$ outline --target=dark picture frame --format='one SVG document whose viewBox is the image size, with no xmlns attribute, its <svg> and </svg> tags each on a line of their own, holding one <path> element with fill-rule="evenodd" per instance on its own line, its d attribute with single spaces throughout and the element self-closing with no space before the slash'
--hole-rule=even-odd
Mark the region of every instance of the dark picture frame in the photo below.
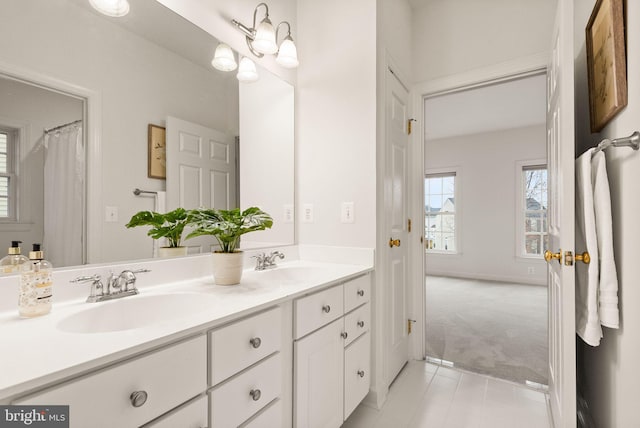
<svg viewBox="0 0 640 428">
<path fill-rule="evenodd" d="M 166 179 L 166 131 L 165 127 L 149 124 L 148 127 L 148 178 Z"/>
<path fill-rule="evenodd" d="M 595 5 L 586 28 L 586 41 L 589 93 L 591 133 L 595 133 L 603 129 L 616 114 L 627 105 L 627 86 L 623 0 L 598 0 Z"/>
</svg>

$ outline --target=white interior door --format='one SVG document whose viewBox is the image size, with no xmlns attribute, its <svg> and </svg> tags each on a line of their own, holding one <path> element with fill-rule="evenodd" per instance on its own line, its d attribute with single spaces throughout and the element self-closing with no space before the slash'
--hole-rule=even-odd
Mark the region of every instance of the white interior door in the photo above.
<svg viewBox="0 0 640 428">
<path fill-rule="evenodd" d="M 549 191 L 548 223 L 549 227 L 549 250 L 561 258 L 549 261 L 548 272 L 549 315 L 549 395 L 552 417 L 555 428 L 576 427 L 576 377 L 575 328 L 575 267 L 564 265 L 564 251 L 574 251 L 575 183 L 574 185 L 574 74 L 573 41 L 573 1 L 558 1 L 550 61 L 547 74 L 548 91 L 547 124 Z"/>
<path fill-rule="evenodd" d="M 386 380 L 389 385 L 408 360 L 409 350 L 408 328 L 408 283 L 408 264 L 407 195 L 408 141 L 407 123 L 408 119 L 408 91 L 389 69 L 387 73 L 386 116 L 387 140 L 385 158 L 386 171 L 385 196 L 387 226 L 390 242 L 385 248 L 388 253 L 388 266 L 385 282 L 386 293 L 385 306 L 387 336 Z"/>
<path fill-rule="evenodd" d="M 235 139 L 219 131 L 173 117 L 168 117 L 166 125 L 166 189 L 167 211 L 180 207 L 192 209 L 201 207 L 223 209 L 237 208 L 237 168 Z M 211 237 L 199 237 L 185 241 L 190 253 L 210 252 L 215 240 Z"/>
</svg>

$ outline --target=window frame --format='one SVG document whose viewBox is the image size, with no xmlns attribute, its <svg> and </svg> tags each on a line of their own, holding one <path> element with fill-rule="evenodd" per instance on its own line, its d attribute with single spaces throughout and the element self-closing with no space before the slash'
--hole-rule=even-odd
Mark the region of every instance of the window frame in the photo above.
<svg viewBox="0 0 640 428">
<path fill-rule="evenodd" d="M 520 161 L 516 163 L 516 170 L 515 168 L 517 188 L 516 189 L 517 198 L 516 205 L 516 241 L 515 254 L 516 258 L 524 260 L 534 260 L 543 258 L 544 249 L 544 245 L 540 254 L 527 254 L 525 250 L 526 248 L 526 235 L 525 220 L 526 216 L 525 211 L 527 212 L 525 198 L 526 198 L 524 176 L 525 170 L 539 169 L 543 169 L 547 170 L 547 207 L 545 210 L 548 225 L 549 212 L 548 207 L 549 203 L 548 194 L 549 179 L 548 174 L 549 173 L 548 164 L 546 159 L 534 159 L 532 160 Z M 546 231 L 536 233 L 542 235 L 542 241 L 544 241 L 544 236 L 548 236 L 548 226 Z"/>
<path fill-rule="evenodd" d="M 461 246 L 461 220 L 462 202 L 460 198 L 461 192 L 461 177 L 462 167 L 449 167 L 447 168 L 436 168 L 426 169 L 423 177 L 424 189 L 423 193 L 424 201 L 423 205 L 424 225 L 423 231 L 424 235 L 424 249 L 426 254 L 451 255 L 459 255 L 462 253 Z M 431 177 L 435 178 L 439 176 L 443 177 L 454 176 L 454 198 L 455 202 L 453 215 L 455 236 L 454 240 L 455 250 L 431 249 L 427 249 L 426 218 L 426 180 Z"/>
<path fill-rule="evenodd" d="M 18 220 L 18 196 L 20 184 L 19 177 L 17 172 L 19 163 L 19 148 L 21 143 L 20 136 L 20 130 L 18 129 L 6 126 L 0 126 L 0 132 L 7 135 L 7 173 L 0 172 L 0 177 L 9 177 L 8 206 L 8 217 L 0 217 L 0 223 L 6 224 L 9 223 L 16 223 Z"/>
</svg>

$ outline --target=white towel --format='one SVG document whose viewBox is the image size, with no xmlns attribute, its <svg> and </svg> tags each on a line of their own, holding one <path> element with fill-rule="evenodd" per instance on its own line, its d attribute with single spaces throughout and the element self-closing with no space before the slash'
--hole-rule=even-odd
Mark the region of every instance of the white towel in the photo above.
<svg viewBox="0 0 640 428">
<path fill-rule="evenodd" d="M 599 346 L 602 333 L 598 312 L 598 263 L 594 261 L 589 264 L 585 264 L 580 262 L 576 264 L 576 326 L 577 334 L 588 344 L 592 346 Z M 591 159 L 593 149 L 590 149 L 579 157 L 576 162 L 576 252 L 588 251 L 590 255 L 598 255 L 595 216 L 593 198 L 593 190 L 591 178 Z"/>
<path fill-rule="evenodd" d="M 155 197 L 154 207 L 154 211 L 160 213 L 166 213 L 166 191 L 157 191 Z M 159 247 L 166 246 L 166 239 L 162 239 L 162 246 L 160 240 L 154 239 L 153 242 L 153 256 L 154 258 L 158 257 Z"/>
<path fill-rule="evenodd" d="M 606 169 L 605 153 L 600 151 L 593 156 L 591 163 L 592 168 L 591 175 L 594 194 L 594 201 L 597 242 L 598 246 L 598 256 L 595 261 L 599 262 L 599 315 L 601 325 L 610 328 L 619 328 L 618 292 L 618 282 L 614 257 L 612 223 L 611 205 L 609 184 Z"/>
</svg>

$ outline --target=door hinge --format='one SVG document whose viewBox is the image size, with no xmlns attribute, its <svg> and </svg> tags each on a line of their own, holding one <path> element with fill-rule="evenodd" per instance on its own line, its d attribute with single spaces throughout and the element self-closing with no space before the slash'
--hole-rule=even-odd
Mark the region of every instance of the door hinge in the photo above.
<svg viewBox="0 0 640 428">
<path fill-rule="evenodd" d="M 407 122 L 407 131 L 408 135 L 411 135 L 412 131 L 412 122 L 416 121 L 417 120 L 413 118 L 409 118 Z"/>
<path fill-rule="evenodd" d="M 407 220 L 407 224 L 408 232 L 410 233 L 412 229 L 412 220 L 410 219 Z"/>
<path fill-rule="evenodd" d="M 412 324 L 416 322 L 416 320 L 408 319 L 407 322 L 407 330 L 408 334 L 411 334 L 412 332 Z"/>
</svg>

